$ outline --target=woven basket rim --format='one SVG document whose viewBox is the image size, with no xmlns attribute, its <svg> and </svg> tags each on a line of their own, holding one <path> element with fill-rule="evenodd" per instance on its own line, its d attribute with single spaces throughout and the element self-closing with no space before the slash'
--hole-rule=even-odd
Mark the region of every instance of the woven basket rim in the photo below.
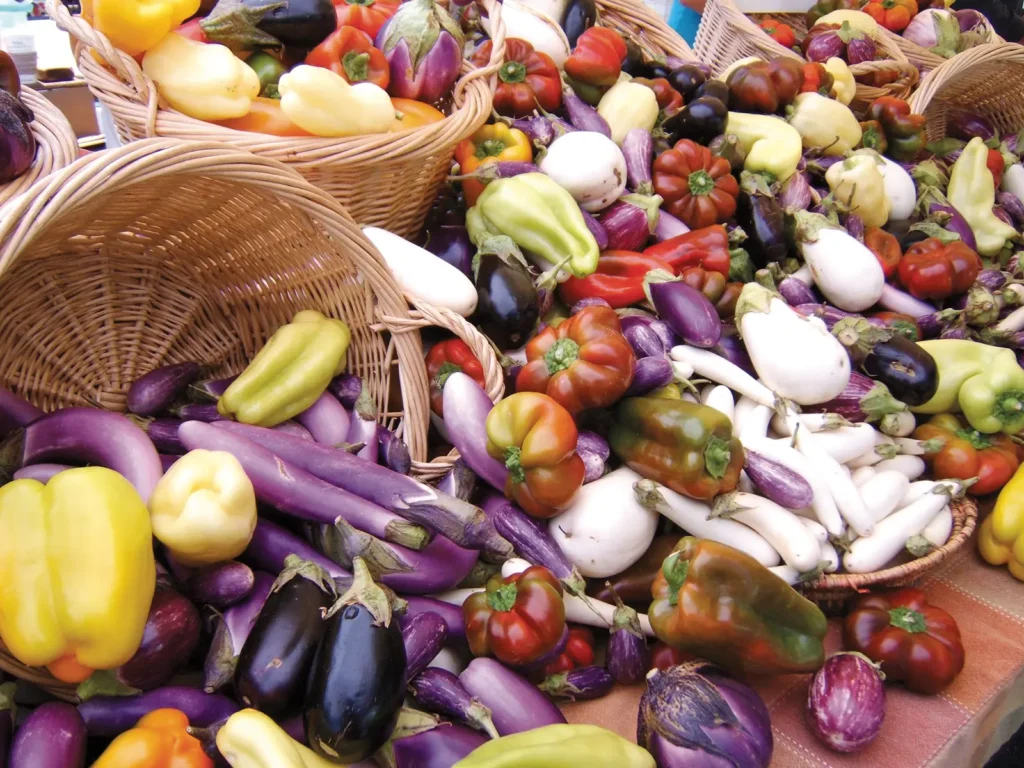
<svg viewBox="0 0 1024 768">
<path fill-rule="evenodd" d="M 946 84 L 957 79 L 961 74 L 970 74 L 972 68 L 979 64 L 996 62 L 1009 65 L 1024 67 L 1024 45 L 1003 42 L 980 45 L 958 54 L 929 72 L 922 80 L 918 88 L 909 101 L 912 110 L 919 114 L 925 114 L 929 105 Z M 1024 100 L 1024 94 L 1018 94 L 1017 98 Z"/>
<path fill-rule="evenodd" d="M 20 92 L 19 96 L 23 103 L 33 111 L 34 118 L 29 127 L 37 143 L 36 154 L 32 164 L 24 174 L 8 183 L 0 186 L 0 205 L 32 186 L 38 179 L 67 166 L 78 157 L 79 147 L 73 129 L 64 114 L 42 94 L 30 88 L 23 88 Z"/>
</svg>

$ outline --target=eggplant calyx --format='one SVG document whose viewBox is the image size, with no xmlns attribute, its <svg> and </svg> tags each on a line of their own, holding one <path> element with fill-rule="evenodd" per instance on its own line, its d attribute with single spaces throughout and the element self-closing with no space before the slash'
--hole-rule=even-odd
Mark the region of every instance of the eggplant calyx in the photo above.
<svg viewBox="0 0 1024 768">
<path fill-rule="evenodd" d="M 813 243 L 818 241 L 821 230 L 834 229 L 838 228 L 823 215 L 807 211 L 797 210 L 790 214 L 793 221 L 795 238 L 798 243 Z"/>
<path fill-rule="evenodd" d="M 907 410 L 907 405 L 894 398 L 888 388 L 883 383 L 878 383 L 865 395 L 859 400 L 859 407 L 867 416 L 869 421 L 880 419 L 890 414 L 899 413 Z"/>
<path fill-rule="evenodd" d="M 605 585 L 611 593 L 616 606 L 613 614 L 611 632 L 622 631 L 628 632 L 639 638 L 644 638 L 637 611 L 624 604 L 612 585 L 610 581 L 606 581 Z"/>
<path fill-rule="evenodd" d="M 754 274 L 754 282 L 766 289 L 775 293 L 777 293 L 777 285 L 771 271 L 767 269 L 759 269 Z"/>
<path fill-rule="evenodd" d="M 299 577 L 309 580 L 330 596 L 336 596 L 333 580 L 326 570 L 318 564 L 304 559 L 294 554 L 289 554 L 284 561 L 284 567 L 272 586 L 271 593 L 277 592 L 290 581 L 294 578 Z"/>
<path fill-rule="evenodd" d="M 961 239 L 958 233 L 945 229 L 934 221 L 923 221 L 914 225 L 909 229 L 912 231 L 919 231 L 930 237 L 938 238 L 942 243 L 947 244 Z"/>
<path fill-rule="evenodd" d="M 473 260 L 474 277 L 478 278 L 480 260 L 486 256 L 493 256 L 497 258 L 508 267 L 521 269 L 524 273 L 529 273 L 529 266 L 524 256 L 519 248 L 511 238 L 505 235 L 488 235 L 483 237 L 476 243 L 478 251 Z"/>
<path fill-rule="evenodd" d="M 864 654 L 856 651 L 840 651 L 829 657 L 831 659 L 839 656 L 848 655 L 853 656 L 858 658 L 873 668 L 880 678 L 883 682 L 886 678 L 886 674 L 882 671 L 880 662 L 875 662 Z"/>
<path fill-rule="evenodd" d="M 749 282 L 743 288 L 735 308 L 734 314 L 736 325 L 740 327 L 744 316 L 749 312 L 756 312 L 764 314 L 770 314 L 772 300 L 777 298 L 778 294 L 756 282 Z"/>
<path fill-rule="evenodd" d="M 364 421 L 372 421 L 376 420 L 378 414 L 376 405 L 370 392 L 368 387 L 364 385 L 361 390 L 360 394 L 355 403 L 353 409 Z"/>
<path fill-rule="evenodd" d="M 749 195 L 755 195 L 771 197 L 772 193 L 769 185 L 766 179 L 762 174 L 754 173 L 744 170 L 740 176 L 740 183 L 741 191 Z"/>
<path fill-rule="evenodd" d="M 446 361 L 441 366 L 437 374 L 432 383 L 440 390 L 442 391 L 448 379 L 452 374 L 462 372 L 462 368 L 457 364 Z"/>
<path fill-rule="evenodd" d="M 626 202 L 644 211 L 647 215 L 649 232 L 653 234 L 658 222 L 660 214 L 660 208 L 665 199 L 661 196 L 653 193 L 653 188 L 649 182 L 642 182 L 639 189 L 644 189 L 643 185 L 647 183 L 649 191 L 645 194 L 639 191 L 635 193 L 625 195 L 620 198 L 620 201 Z"/>
<path fill-rule="evenodd" d="M 375 537 L 357 530 L 340 516 L 333 525 L 319 526 L 318 537 L 325 553 L 334 561 L 347 568 L 351 568 L 355 558 L 360 557 L 365 560 L 372 573 L 378 578 L 384 574 L 403 573 L 411 571 L 411 567 L 401 559 L 393 549 Z"/>
<path fill-rule="evenodd" d="M 634 483 L 633 488 L 635 498 L 637 502 L 647 510 L 662 514 L 664 510 L 668 509 L 667 501 L 660 491 L 657 483 L 648 479 L 643 479 Z"/>
<path fill-rule="evenodd" d="M 95 670 L 93 674 L 79 685 L 76 690 L 76 694 L 81 701 L 86 701 L 96 696 L 133 696 L 141 693 L 141 690 L 127 685 L 118 680 L 115 672 L 110 670 Z"/>
<path fill-rule="evenodd" d="M 812 569 L 808 571 L 800 573 L 797 578 L 797 583 L 804 584 L 813 583 L 822 577 L 825 573 L 826 569 L 829 565 L 828 561 L 821 561 Z"/>
<path fill-rule="evenodd" d="M 909 538 L 905 545 L 905 550 L 915 558 L 920 558 L 925 556 L 935 548 L 923 535 L 916 535 Z"/>
<path fill-rule="evenodd" d="M 200 21 L 200 27 L 207 38 L 212 41 L 223 44 L 235 50 L 247 50 L 255 48 L 283 48 L 282 44 L 277 38 L 257 28 L 267 14 L 286 5 L 286 0 L 272 0 L 260 5 L 247 5 L 241 0 L 220 0 L 208 16 Z"/>
<path fill-rule="evenodd" d="M 478 729 L 484 731 L 492 739 L 498 739 L 499 735 L 493 722 L 491 710 L 481 702 L 474 698 L 465 712 L 467 721 Z"/>
<path fill-rule="evenodd" d="M 729 518 L 736 513 L 750 508 L 739 505 L 736 501 L 736 492 L 731 492 L 717 497 L 711 511 L 709 518 Z"/>
<path fill-rule="evenodd" d="M 895 333 L 892 329 L 877 326 L 862 317 L 846 317 L 838 321 L 831 330 L 834 337 L 854 356 L 861 359 L 870 354 L 876 344 L 891 340 Z"/>
<path fill-rule="evenodd" d="M 11 682 L 0 684 L 0 712 L 11 711 L 12 720 L 16 720 L 16 706 L 14 698 L 17 683 Z"/>
<path fill-rule="evenodd" d="M 385 541 L 407 547 L 416 551 L 420 551 L 429 544 L 433 537 L 431 531 L 419 524 L 406 520 L 390 520 L 385 526 Z"/>
<path fill-rule="evenodd" d="M 676 276 L 662 269 L 655 269 L 646 273 L 643 279 L 643 289 L 648 302 L 653 305 L 655 304 L 651 294 L 650 285 L 678 281 Z"/>
<path fill-rule="evenodd" d="M 448 13 L 433 0 L 412 0 L 401 6 L 390 22 L 381 50 L 387 55 L 401 43 L 405 42 L 410 60 L 412 71 L 416 72 L 424 58 L 433 50 L 442 32 L 447 32 L 455 41 L 459 50 L 464 47 L 465 39 L 461 30 Z"/>
<path fill-rule="evenodd" d="M 374 625 L 388 627 L 392 619 L 392 606 L 391 601 L 383 589 L 376 584 L 366 562 L 360 557 L 356 557 L 353 561 L 353 579 L 352 584 L 349 588 L 324 614 L 325 619 L 330 618 L 340 611 L 349 606 L 360 605 L 367 609 L 373 618 Z"/>
<path fill-rule="evenodd" d="M 876 455 L 880 457 L 884 460 L 892 459 L 901 454 L 900 451 L 896 445 L 883 443 L 875 447 L 874 451 Z"/>
</svg>

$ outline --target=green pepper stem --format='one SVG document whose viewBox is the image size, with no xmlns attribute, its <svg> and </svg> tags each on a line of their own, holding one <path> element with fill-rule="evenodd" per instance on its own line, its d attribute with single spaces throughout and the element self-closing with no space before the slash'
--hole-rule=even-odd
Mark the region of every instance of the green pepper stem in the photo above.
<svg viewBox="0 0 1024 768">
<path fill-rule="evenodd" d="M 555 342 L 549 350 L 544 354 L 544 358 L 549 374 L 553 375 L 570 367 L 578 359 L 579 346 L 576 342 L 569 338 L 562 338 Z"/>
<path fill-rule="evenodd" d="M 507 147 L 506 143 L 499 139 L 488 139 L 478 145 L 474 154 L 477 159 L 483 159 L 491 157 L 498 157 Z"/>
<path fill-rule="evenodd" d="M 971 446 L 977 450 L 983 450 L 991 447 L 992 443 L 988 436 L 981 433 L 973 429 L 960 429 L 955 432 L 957 437 L 968 442 Z"/>
<path fill-rule="evenodd" d="M 912 634 L 917 634 L 927 631 L 927 626 L 924 617 L 920 612 L 904 607 L 898 607 L 888 611 L 890 618 L 890 625 L 902 629 Z"/>
<path fill-rule="evenodd" d="M 501 585 L 497 590 L 487 592 L 487 603 L 492 610 L 502 612 L 508 612 L 514 607 L 518 594 L 518 590 L 515 582 Z"/>
<path fill-rule="evenodd" d="M 364 81 L 368 79 L 370 57 L 368 53 L 358 53 L 354 51 L 348 51 L 342 58 L 341 63 L 347 78 L 350 83 L 355 83 Z"/>
<path fill-rule="evenodd" d="M 692 196 L 706 196 L 711 194 L 715 187 L 715 182 L 712 176 L 706 171 L 702 169 L 690 173 L 687 180 L 690 192 Z"/>
<path fill-rule="evenodd" d="M 501 81 L 505 83 L 515 84 L 521 82 L 525 79 L 527 72 L 525 65 L 520 62 L 514 61 L 509 61 L 500 67 L 498 74 Z"/>
<path fill-rule="evenodd" d="M 678 593 L 685 581 L 688 573 L 689 561 L 681 559 L 678 552 L 674 552 L 666 558 L 662 565 L 662 572 L 669 586 L 669 599 L 670 605 L 675 606 L 678 602 Z"/>
<path fill-rule="evenodd" d="M 525 481 L 525 471 L 521 463 L 521 448 L 517 446 L 510 446 L 505 451 L 505 467 L 510 471 L 510 476 L 514 483 L 521 483 Z"/>
<path fill-rule="evenodd" d="M 456 364 L 447 361 L 442 364 L 434 381 L 435 386 L 442 391 L 448 379 L 453 374 L 462 371 L 462 367 Z"/>
<path fill-rule="evenodd" d="M 731 460 L 731 450 L 728 442 L 716 436 L 712 435 L 708 440 L 704 453 L 705 469 L 709 475 L 715 479 L 721 479 L 724 475 L 727 468 Z"/>
<path fill-rule="evenodd" d="M 1024 391 L 1018 390 L 1009 390 L 999 394 L 993 407 L 993 415 L 1003 424 L 1010 424 L 1016 422 L 1020 422 L 1024 417 Z"/>
</svg>

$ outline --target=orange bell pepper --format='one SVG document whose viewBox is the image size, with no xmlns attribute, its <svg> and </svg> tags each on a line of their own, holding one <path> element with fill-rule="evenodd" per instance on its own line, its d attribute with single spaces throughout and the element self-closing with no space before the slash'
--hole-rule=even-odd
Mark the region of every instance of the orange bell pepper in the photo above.
<svg viewBox="0 0 1024 768">
<path fill-rule="evenodd" d="M 119 735 L 107 748 L 91 768 L 213 768 L 214 763 L 205 753 L 199 740 L 187 732 L 189 724 L 187 716 L 181 711 L 174 709 L 158 709 L 149 713 L 139 720 L 135 727 Z"/>
<path fill-rule="evenodd" d="M 314 135 L 299 127 L 286 116 L 281 109 L 280 100 L 262 97 L 258 97 L 253 100 L 249 113 L 241 117 L 218 121 L 212 121 L 219 125 L 237 130 L 286 137 L 308 137 Z"/>
<path fill-rule="evenodd" d="M 396 118 L 389 132 L 398 132 L 418 128 L 439 122 L 447 118 L 444 113 L 429 104 L 412 99 L 392 97 L 391 101 L 396 113 Z"/>
<path fill-rule="evenodd" d="M 338 28 L 345 27 L 353 27 L 362 31 L 374 39 L 386 21 L 394 15 L 400 4 L 400 0 L 334 0 Z"/>
<path fill-rule="evenodd" d="M 455 151 L 455 160 L 459 163 L 461 175 L 471 174 L 482 166 L 499 161 L 516 161 L 529 162 L 534 158 L 529 137 L 521 131 L 500 122 L 482 127 L 472 136 L 460 142 Z M 464 179 L 462 183 L 467 206 L 473 206 L 484 190 L 486 184 L 476 179 Z"/>
<path fill-rule="evenodd" d="M 918 5 L 916 0 L 871 0 L 867 5 L 863 7 L 862 11 L 872 17 L 879 25 L 892 32 L 901 32 L 906 29 L 912 19 L 918 12 Z"/>
<path fill-rule="evenodd" d="M 390 81 L 390 67 L 383 53 L 373 45 L 373 41 L 368 34 L 354 27 L 344 26 L 337 29 L 311 51 L 304 61 L 308 65 L 326 68 L 341 76 L 350 84 L 368 82 L 386 90 Z"/>
</svg>

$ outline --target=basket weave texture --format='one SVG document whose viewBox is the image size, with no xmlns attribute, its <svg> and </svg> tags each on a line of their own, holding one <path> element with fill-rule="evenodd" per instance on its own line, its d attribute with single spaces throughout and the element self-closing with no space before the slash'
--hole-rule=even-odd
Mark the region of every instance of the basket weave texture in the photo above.
<svg viewBox="0 0 1024 768">
<path fill-rule="evenodd" d="M 414 459 L 425 459 L 429 392 L 418 332 L 386 334 L 373 329 L 382 316 L 395 324 L 411 321 L 406 303 L 383 260 L 339 203 L 278 162 L 223 145 L 154 138 L 86 157 L 40 181 L 0 210 L 0 383 L 47 410 L 68 406 L 88 406 L 123 411 L 130 381 L 157 366 L 188 360 L 200 361 L 217 377 L 240 372 L 269 336 L 299 310 L 313 308 L 346 321 L 352 332 L 347 369 L 362 376 L 377 404 L 383 419 L 402 416 L 403 436 Z M 39 684 L 69 700 L 73 689 L 53 680 L 45 671 L 27 668 L 0 650 L 0 669 Z M 387 409 L 399 392 L 404 411 Z"/>
<path fill-rule="evenodd" d="M 989 119 L 1002 134 L 1016 133 L 1024 128 L 1024 46 L 1010 43 L 995 43 L 975 47 L 957 55 L 933 70 L 925 77 L 910 102 L 913 111 L 927 116 L 927 136 L 930 141 L 945 137 L 949 120 L 959 113 L 968 112 L 978 114 Z"/>
<path fill-rule="evenodd" d="M 37 143 L 36 155 L 32 165 L 23 175 L 4 185 L 0 185 L 0 205 L 29 188 L 37 179 L 71 164 L 78 156 L 79 148 L 73 129 L 62 113 L 44 96 L 29 88 L 25 88 L 20 93 L 20 100 L 34 113 L 34 120 L 28 125 Z"/>
<path fill-rule="evenodd" d="M 640 0 L 597 0 L 596 4 L 599 12 L 599 23 L 626 35 L 636 42 L 649 57 L 660 59 L 670 56 L 687 61 L 697 61 L 697 56 L 683 38 L 677 33 L 660 17 Z"/>
<path fill-rule="evenodd" d="M 47 12 L 75 41 L 78 65 L 91 91 L 110 111 L 122 142 L 128 142 L 154 136 L 203 141 L 218 141 L 285 163 L 341 203 L 359 224 L 381 227 L 408 238 L 419 232 L 433 199 L 449 170 L 456 145 L 482 125 L 490 115 L 497 68 L 504 58 L 504 27 L 500 20 L 500 4 L 495 0 L 479 0 L 491 17 L 494 44 L 490 64 L 477 70 L 465 62 L 461 79 L 456 83 L 450 115 L 438 123 L 396 133 L 340 138 L 286 138 L 234 130 L 182 115 L 161 102 L 155 86 L 132 57 L 115 49 L 107 38 L 79 16 L 72 16 L 60 0 L 46 0 Z"/>
</svg>

